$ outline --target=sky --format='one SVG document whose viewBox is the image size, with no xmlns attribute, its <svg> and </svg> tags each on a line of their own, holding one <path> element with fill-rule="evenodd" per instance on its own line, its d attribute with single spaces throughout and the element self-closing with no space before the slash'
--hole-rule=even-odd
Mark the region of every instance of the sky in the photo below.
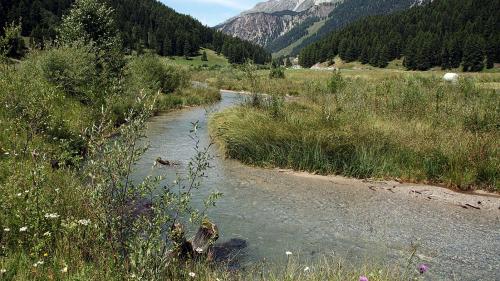
<svg viewBox="0 0 500 281">
<path fill-rule="evenodd" d="M 168 6 L 181 13 L 190 15 L 202 22 L 204 24 L 210 26 L 214 26 L 221 23 L 230 18 L 237 15 L 243 11 L 252 8 L 257 2 L 263 2 L 263 0 L 159 0 Z"/>
</svg>

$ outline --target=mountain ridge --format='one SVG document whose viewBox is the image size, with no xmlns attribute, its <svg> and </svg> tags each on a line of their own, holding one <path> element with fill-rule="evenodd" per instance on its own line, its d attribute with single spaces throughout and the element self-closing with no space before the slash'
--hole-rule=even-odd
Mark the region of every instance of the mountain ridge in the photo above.
<svg viewBox="0 0 500 281">
<path fill-rule="evenodd" d="M 329 32 L 366 16 L 391 13 L 409 8 L 415 5 L 420 5 L 427 0 L 376 0 L 367 2 L 364 0 L 272 0 L 260 3 L 253 8 L 238 15 L 215 27 L 218 31 L 261 45 L 274 54 L 287 55 L 296 55 L 304 47 L 320 39 Z M 293 49 L 288 46 L 295 46 Z"/>
</svg>

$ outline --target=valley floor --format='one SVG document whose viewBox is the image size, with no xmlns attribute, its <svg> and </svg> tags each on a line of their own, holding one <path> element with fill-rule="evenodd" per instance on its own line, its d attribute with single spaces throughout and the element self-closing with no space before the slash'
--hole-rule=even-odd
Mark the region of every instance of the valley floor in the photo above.
<svg viewBox="0 0 500 281">
<path fill-rule="evenodd" d="M 246 79 L 247 72 L 201 72 L 194 76 L 217 87 L 269 94 L 265 96 L 252 98 L 248 104 L 216 115 L 211 122 L 212 134 L 221 144 L 227 156 L 254 165 L 287 168 L 324 174 L 335 174 L 363 178 L 400 179 L 407 182 L 432 183 L 465 190 L 483 189 L 499 191 L 498 173 L 499 157 L 497 144 L 499 133 L 496 123 L 499 117 L 497 84 L 500 79 L 500 73 L 462 74 L 459 84 L 450 84 L 442 81 L 443 72 L 407 72 L 398 70 L 342 69 L 339 76 L 327 71 L 297 70 L 287 70 L 285 79 L 269 79 L 265 70 L 256 71 L 253 84 Z"/>
</svg>

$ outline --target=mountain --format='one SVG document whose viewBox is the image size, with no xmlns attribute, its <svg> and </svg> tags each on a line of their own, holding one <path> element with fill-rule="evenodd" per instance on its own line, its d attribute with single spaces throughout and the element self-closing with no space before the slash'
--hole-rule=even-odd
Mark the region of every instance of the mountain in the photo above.
<svg viewBox="0 0 500 281">
<path fill-rule="evenodd" d="M 372 15 L 388 14 L 407 9 L 426 0 L 373 0 L 369 1 L 363 0 L 271 0 L 259 4 L 222 24 L 214 27 L 223 32 L 250 41 L 265 47 L 269 51 L 279 55 L 285 55 L 296 54 L 305 46 L 316 41 L 333 30 L 340 28 L 358 19 Z"/>
<path fill-rule="evenodd" d="M 327 17 L 336 7 L 336 3 L 323 3 L 319 5 L 313 5 L 303 11 L 303 6 L 294 6 L 289 10 L 275 11 L 279 6 L 257 6 L 250 11 L 258 11 L 256 12 L 245 12 L 223 24 L 216 27 L 219 30 L 227 34 L 251 41 L 262 46 L 269 46 L 273 41 L 282 36 L 297 26 L 311 19 L 315 20 Z M 275 4 L 285 2 L 285 0 L 277 1 Z M 315 4 L 311 1 L 306 2 Z M 281 6 L 285 8 L 290 6 Z"/>
<path fill-rule="evenodd" d="M 252 59 L 257 63 L 264 63 L 270 60 L 269 54 L 261 47 L 241 39 L 226 35 L 206 26 L 189 16 L 180 14 L 156 0 L 97 0 L 106 2 L 114 11 L 114 15 L 123 40 L 123 47 L 128 50 L 137 50 L 148 49 L 156 51 L 159 55 L 190 55 L 196 53 L 201 46 L 209 47 L 218 52 L 222 52 L 232 63 L 241 63 L 248 59 Z M 3 32 L 3 27 L 8 23 L 21 21 L 22 35 L 30 38 L 33 44 L 42 46 L 48 40 L 53 40 L 56 36 L 56 29 L 62 17 L 76 0 L 0 0 L 0 37 Z"/>
<path fill-rule="evenodd" d="M 321 40 L 305 48 L 300 52 L 299 61 L 302 66 L 309 67 L 319 62 L 330 60 L 338 55 L 345 61 L 357 61 L 379 67 L 385 67 L 391 60 L 404 57 L 403 64 L 408 70 L 427 70 L 433 67 L 441 67 L 445 69 L 457 68 L 461 66 L 464 71 L 481 71 L 484 67 L 491 68 L 500 61 L 500 18 L 498 14 L 500 7 L 500 0 L 435 0 L 426 4 L 422 2 L 408 10 L 390 15 L 368 17 L 351 24 L 342 29 L 331 33 Z"/>
<path fill-rule="evenodd" d="M 289 11 L 300 12 L 305 11 L 315 6 L 325 3 L 329 3 L 340 2 L 340 0 L 334 1 L 336 0 L 270 0 L 270 1 L 259 3 L 253 8 L 249 10 L 242 13 L 242 14 L 261 13 L 271 13 L 283 11 Z"/>
</svg>

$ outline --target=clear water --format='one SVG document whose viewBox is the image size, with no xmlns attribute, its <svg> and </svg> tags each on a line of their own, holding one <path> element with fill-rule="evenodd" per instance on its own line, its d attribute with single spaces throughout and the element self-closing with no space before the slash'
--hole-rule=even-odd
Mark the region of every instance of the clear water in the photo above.
<svg viewBox="0 0 500 281">
<path fill-rule="evenodd" d="M 231 238 L 241 238 L 247 240 L 249 246 L 243 254 L 245 264 L 264 260 L 280 263 L 286 260 L 285 251 L 291 251 L 307 265 L 317 258 L 327 255 L 332 255 L 352 263 L 371 262 L 400 265 L 410 256 L 412 244 L 417 244 L 419 256 L 432 266 L 427 278 L 431 280 L 500 280 L 500 211 L 485 213 L 394 194 L 375 192 L 365 188 L 355 188 L 349 180 L 328 181 L 285 174 L 278 171 L 247 167 L 235 161 L 222 159 L 215 148 L 212 153 L 217 156 L 201 190 L 194 195 L 195 204 L 199 204 L 211 191 L 219 191 L 225 194 L 209 215 L 219 227 L 222 242 Z M 203 146 L 209 143 L 207 127 L 207 109 L 201 108 L 192 108 L 168 113 L 154 118 L 149 122 L 146 134 L 151 147 L 137 165 L 134 177 L 138 180 L 152 173 L 158 173 L 159 169 L 167 169 L 173 181 L 176 172 L 182 172 L 194 152 L 193 141 L 188 137 L 192 122 L 200 121 L 199 133 Z M 239 103 L 243 99 L 238 94 L 224 93 L 222 101 L 208 111 L 220 110 Z M 158 167 L 153 170 L 152 165 L 157 157 L 181 162 L 180 166 L 173 168 Z"/>
</svg>

